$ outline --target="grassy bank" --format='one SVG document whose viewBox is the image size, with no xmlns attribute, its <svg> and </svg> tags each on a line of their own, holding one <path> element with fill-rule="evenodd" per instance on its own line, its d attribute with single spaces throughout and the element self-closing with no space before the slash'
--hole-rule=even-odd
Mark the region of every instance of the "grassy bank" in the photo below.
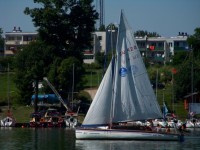
<svg viewBox="0 0 200 150">
<path fill-rule="evenodd" d="M 9 77 L 7 73 L 0 73 L 0 106 L 3 105 L 7 105 L 7 104 L 9 100 L 12 104 L 15 100 L 17 95 L 17 91 L 16 87 L 14 83 L 14 74 L 12 73 L 9 74 Z"/>
<path fill-rule="evenodd" d="M 8 98 L 8 89 L 10 89 L 9 98 L 10 102 L 13 104 L 12 107 L 12 111 L 14 116 L 18 122 L 28 122 L 30 119 L 30 115 L 33 111 L 33 107 L 27 106 L 21 106 L 15 105 L 15 103 L 14 102 L 17 96 L 16 90 L 17 90 L 13 81 L 14 74 L 10 74 L 9 79 L 10 79 L 9 84 L 9 88 L 7 80 L 8 78 L 7 74 L 2 74 L 1 72 L 0 77 L 0 117 L 2 117 L 6 115 L 6 109 Z M 183 102 L 175 103 L 174 102 L 174 106 L 172 102 L 173 99 L 172 94 L 173 96 L 171 83 L 167 83 L 164 89 L 158 89 L 157 94 L 157 98 L 160 105 L 162 108 L 163 102 L 164 99 L 169 111 L 172 111 L 174 107 L 175 112 L 178 116 L 180 119 L 184 120 L 187 115 L 187 112 L 185 111 Z M 98 87 L 101 81 L 102 77 L 102 70 L 87 70 L 87 71 L 84 77 L 85 84 L 85 88 L 89 88 Z M 84 117 L 84 115 L 80 115 L 80 121 L 82 121 Z M 1 106 L 5 106 L 3 110 Z"/>
</svg>

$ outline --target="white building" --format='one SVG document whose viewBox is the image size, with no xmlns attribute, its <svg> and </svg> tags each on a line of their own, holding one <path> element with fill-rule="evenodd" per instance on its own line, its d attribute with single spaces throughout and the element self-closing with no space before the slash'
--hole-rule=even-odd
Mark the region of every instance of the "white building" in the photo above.
<svg viewBox="0 0 200 150">
<path fill-rule="evenodd" d="M 30 42 L 36 40 L 37 38 L 37 33 L 35 32 L 22 32 L 22 31 L 19 26 L 19 28 L 14 27 L 12 32 L 6 32 L 5 35 L 5 43 L 4 54 L 5 56 L 12 55 L 16 54 L 18 50 L 20 50 L 22 46 L 29 44 Z"/>
<path fill-rule="evenodd" d="M 143 57 L 145 57 L 153 62 L 159 62 L 163 63 L 170 61 L 170 57 L 175 54 L 175 53 L 180 51 L 187 50 L 189 46 L 188 47 L 187 38 L 187 34 L 183 33 L 179 33 L 179 35 L 175 37 L 168 37 L 170 38 L 162 37 L 136 37 L 135 36 L 138 47 L 140 50 Z M 95 62 L 95 55 L 98 51 L 99 52 L 107 54 L 108 52 L 115 51 L 116 47 L 117 38 L 117 34 L 118 32 L 116 27 L 112 24 L 111 25 L 110 24 L 106 30 L 107 31 L 97 31 L 92 34 L 93 35 L 93 39 L 92 44 L 93 48 L 84 51 L 84 63 L 86 63 L 90 64 L 94 62 Z M 26 45 L 33 41 L 37 39 L 38 33 L 34 32 L 24 32 L 19 28 L 14 27 L 13 31 L 11 32 L 6 32 L 5 35 L 5 43 L 4 54 L 5 56 L 9 55 L 13 55 L 19 50 L 20 50 L 23 45 Z"/>
<path fill-rule="evenodd" d="M 88 50 L 84 51 L 84 63 L 90 64 L 95 62 L 95 54 L 98 52 L 104 53 L 106 50 L 106 32 L 102 31 L 98 31 L 96 32 L 95 32 L 91 35 L 93 35 L 93 40 L 92 42 L 93 48 L 92 50 Z"/>
</svg>

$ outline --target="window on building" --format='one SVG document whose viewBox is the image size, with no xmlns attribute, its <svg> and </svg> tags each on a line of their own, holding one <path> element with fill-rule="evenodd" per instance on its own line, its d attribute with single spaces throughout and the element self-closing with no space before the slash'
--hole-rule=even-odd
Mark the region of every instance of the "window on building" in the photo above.
<svg viewBox="0 0 200 150">
<path fill-rule="evenodd" d="M 84 55 L 84 59 L 93 59 L 94 57 L 94 55 Z"/>
<path fill-rule="evenodd" d="M 102 40 L 102 36 L 98 36 L 98 39 L 101 40 Z"/>
<path fill-rule="evenodd" d="M 148 44 L 152 46 L 156 46 L 156 42 L 148 42 Z"/>
<path fill-rule="evenodd" d="M 179 47 L 180 43 L 179 45 L 179 42 L 174 42 L 174 46 L 177 47 Z"/>
<path fill-rule="evenodd" d="M 8 48 L 10 49 L 8 50 L 16 50 L 16 47 L 12 46 Z"/>
<path fill-rule="evenodd" d="M 169 42 L 169 47 L 172 47 L 172 42 Z"/>
<path fill-rule="evenodd" d="M 28 38 L 28 41 L 32 41 L 32 37 L 30 35 Z"/>
<path fill-rule="evenodd" d="M 22 39 L 22 37 L 21 36 L 17 36 L 16 40 L 17 38 L 17 41 L 21 41 Z"/>
<path fill-rule="evenodd" d="M 159 42 L 158 45 L 158 47 L 164 47 L 164 43 L 163 42 Z"/>
<path fill-rule="evenodd" d="M 9 36 L 5 38 L 7 39 L 5 40 L 10 41 L 14 41 L 14 37 L 13 36 Z"/>
</svg>

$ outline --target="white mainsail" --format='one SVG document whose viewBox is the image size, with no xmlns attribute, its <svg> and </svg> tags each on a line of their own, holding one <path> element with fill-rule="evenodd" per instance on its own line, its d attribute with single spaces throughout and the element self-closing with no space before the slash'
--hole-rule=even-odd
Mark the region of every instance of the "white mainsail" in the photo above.
<svg viewBox="0 0 200 150">
<path fill-rule="evenodd" d="M 128 24 L 122 11 L 120 18 L 120 23 L 118 33 L 118 37 L 116 49 L 116 57 L 111 62 L 102 81 L 98 90 L 90 107 L 82 125 L 100 125 L 109 124 L 112 118 L 112 122 L 129 121 L 138 120 L 142 120 L 158 118 L 162 118 L 162 114 L 158 103 L 156 99 L 155 94 L 150 83 L 148 75 L 145 67 L 139 50 L 136 43 L 132 30 Z M 109 116 L 111 111 L 111 117 Z"/>
<path fill-rule="evenodd" d="M 114 103 L 113 122 L 119 121 L 132 120 L 141 120 L 157 118 L 161 118 L 162 114 L 158 103 L 156 99 L 155 94 L 153 90 L 145 67 L 139 50 L 135 41 L 133 32 L 126 19 L 123 13 L 121 13 L 117 45 L 116 50 L 117 57 L 115 71 L 114 99 Z"/>
</svg>

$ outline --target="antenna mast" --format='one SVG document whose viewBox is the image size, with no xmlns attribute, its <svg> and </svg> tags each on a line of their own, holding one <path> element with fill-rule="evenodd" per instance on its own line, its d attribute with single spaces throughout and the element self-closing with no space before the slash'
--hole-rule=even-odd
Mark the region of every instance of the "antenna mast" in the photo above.
<svg viewBox="0 0 200 150">
<path fill-rule="evenodd" d="M 104 25 L 105 25 L 105 19 L 104 15 L 105 13 L 104 4 L 104 0 L 96 0 L 96 9 L 99 14 L 99 28 Z"/>
</svg>

